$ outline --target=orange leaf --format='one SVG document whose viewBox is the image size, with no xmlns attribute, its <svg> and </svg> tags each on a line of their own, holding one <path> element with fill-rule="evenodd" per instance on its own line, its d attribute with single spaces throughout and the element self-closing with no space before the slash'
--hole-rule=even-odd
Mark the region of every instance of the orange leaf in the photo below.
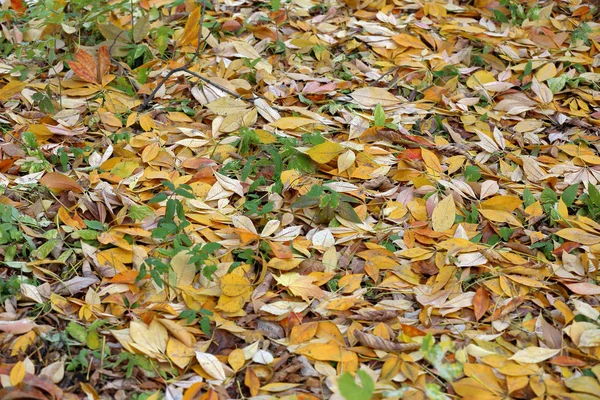
<svg viewBox="0 0 600 400">
<path fill-rule="evenodd" d="M 68 65 L 74 72 L 78 77 L 87 82 L 92 83 L 100 84 L 102 82 L 97 79 L 96 63 L 92 55 L 81 49 L 78 49 L 75 54 L 75 61 L 67 61 Z"/>
<path fill-rule="evenodd" d="M 55 172 L 51 172 L 44 175 L 39 181 L 43 185 L 47 187 L 54 192 L 60 193 L 64 191 L 73 191 L 79 193 L 83 193 L 83 188 L 73 179 L 63 174 Z"/>
<path fill-rule="evenodd" d="M 490 302 L 489 298 L 489 294 L 484 286 L 480 286 L 475 295 L 473 299 L 473 306 L 475 317 L 477 321 L 486 313 L 489 308 Z"/>
<path fill-rule="evenodd" d="M 109 73 L 111 63 L 110 59 L 110 55 L 108 49 L 106 45 L 103 46 L 98 49 L 98 74 L 97 78 L 100 83 L 102 82 L 102 77 Z"/>
</svg>

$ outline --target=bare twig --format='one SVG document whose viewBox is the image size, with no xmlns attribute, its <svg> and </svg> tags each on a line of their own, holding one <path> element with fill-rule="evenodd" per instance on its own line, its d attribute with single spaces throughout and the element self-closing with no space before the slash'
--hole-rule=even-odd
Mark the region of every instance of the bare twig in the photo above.
<svg viewBox="0 0 600 400">
<path fill-rule="evenodd" d="M 199 22 L 198 41 L 195 52 L 191 59 L 183 65 L 179 67 L 175 68 L 168 72 L 148 96 L 144 100 L 138 109 L 138 112 L 144 111 L 149 105 L 160 89 L 172 75 L 178 72 L 185 71 L 191 73 L 188 69 L 192 64 L 199 56 L 203 45 L 210 34 L 210 30 L 206 37 L 202 37 L 202 28 L 204 20 L 205 15 L 206 5 L 205 0 L 203 0 L 202 5 L 201 14 Z"/>
</svg>

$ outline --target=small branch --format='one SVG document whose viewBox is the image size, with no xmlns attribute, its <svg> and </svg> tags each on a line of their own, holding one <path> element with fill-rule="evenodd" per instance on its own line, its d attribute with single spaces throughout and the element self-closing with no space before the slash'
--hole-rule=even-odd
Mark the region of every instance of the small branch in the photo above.
<svg viewBox="0 0 600 400">
<path fill-rule="evenodd" d="M 143 102 L 138 109 L 138 112 L 142 112 L 148 108 L 150 103 L 156 95 L 160 89 L 173 74 L 183 71 L 190 72 L 188 69 L 192 64 L 199 56 L 203 45 L 210 34 L 210 30 L 206 37 L 202 37 L 202 29 L 205 15 L 206 5 L 205 0 L 203 0 L 202 5 L 201 14 L 199 22 L 198 41 L 195 52 L 191 59 L 183 65 L 172 70 L 168 72 L 166 76 L 162 79 L 149 95 L 145 98 Z"/>
</svg>

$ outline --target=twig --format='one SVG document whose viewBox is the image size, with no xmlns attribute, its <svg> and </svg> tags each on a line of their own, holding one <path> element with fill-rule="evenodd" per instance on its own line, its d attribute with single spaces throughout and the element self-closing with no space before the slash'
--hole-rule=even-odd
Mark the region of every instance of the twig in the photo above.
<svg viewBox="0 0 600 400">
<path fill-rule="evenodd" d="M 178 72 L 184 71 L 189 72 L 188 67 L 199 57 L 202 45 L 211 33 L 209 32 L 207 36 L 203 38 L 202 35 L 202 30 L 204 19 L 206 7 L 206 0 L 202 0 L 202 5 L 201 14 L 199 22 L 198 41 L 195 52 L 191 59 L 183 65 L 179 67 L 175 68 L 168 72 L 148 96 L 144 100 L 138 109 L 138 112 L 141 112 L 148 108 L 150 103 L 156 95 L 156 94 L 160 89 L 172 75 Z"/>
<path fill-rule="evenodd" d="M 370 86 L 374 86 L 378 83 L 385 77 L 392 74 L 396 73 L 400 68 L 400 66 L 397 66 L 382 74 L 382 75 L 369 85 Z"/>
</svg>

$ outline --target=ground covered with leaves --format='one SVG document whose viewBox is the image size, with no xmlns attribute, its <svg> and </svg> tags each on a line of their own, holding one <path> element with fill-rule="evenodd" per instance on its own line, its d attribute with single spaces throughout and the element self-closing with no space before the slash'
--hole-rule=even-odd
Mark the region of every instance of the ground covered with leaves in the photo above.
<svg viewBox="0 0 600 400">
<path fill-rule="evenodd" d="M 0 383 L 1 399 L 224 399 L 259 398 L 368 400 L 373 399 L 530 398 L 597 399 L 600 394 L 600 222 L 600 28 L 597 5 L 583 0 L 558 1 L 478 0 L 473 1 L 353 0 L 190 1 L 176 0 L 49 0 L 30 4 L 9 0 L 0 9 Z"/>
</svg>

